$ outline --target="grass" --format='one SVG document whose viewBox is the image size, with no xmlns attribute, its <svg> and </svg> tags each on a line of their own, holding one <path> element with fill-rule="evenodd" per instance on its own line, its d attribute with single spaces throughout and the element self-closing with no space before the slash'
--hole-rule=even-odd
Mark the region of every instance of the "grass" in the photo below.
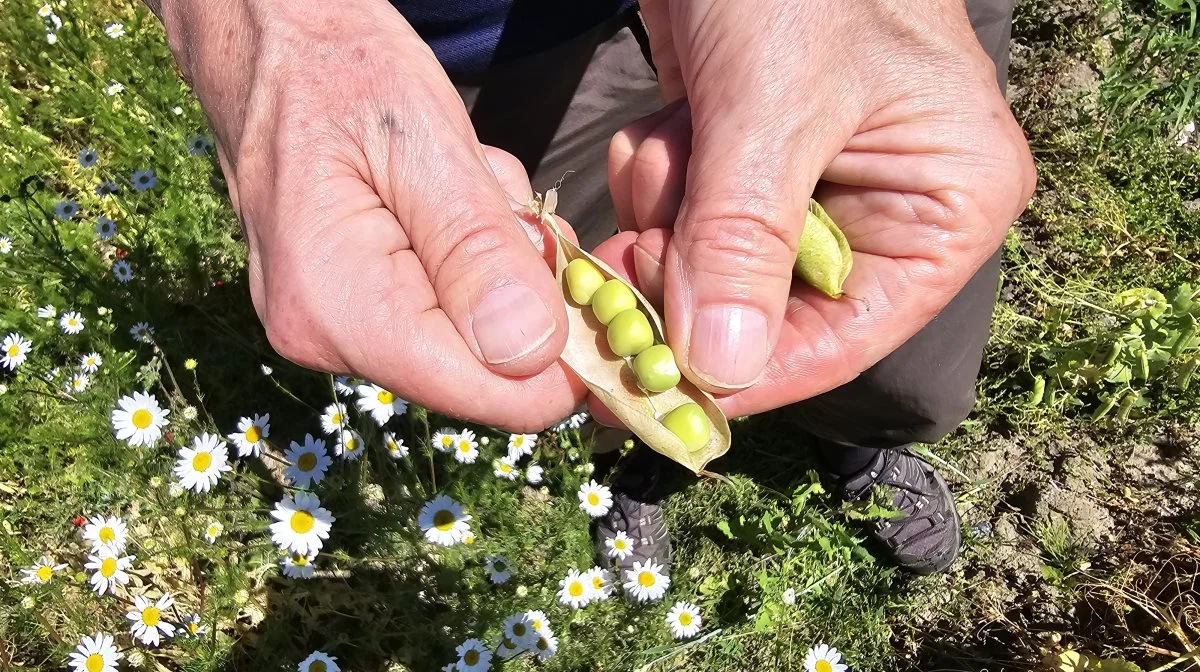
<svg viewBox="0 0 1200 672">
<path fill-rule="evenodd" d="M 571 610 L 556 601 L 558 582 L 570 568 L 591 567 L 587 519 L 573 493 L 588 477 L 588 438 L 575 429 L 538 437 L 536 461 L 547 469 L 540 488 L 496 479 L 491 464 L 508 437 L 484 427 L 472 427 L 488 443 L 480 460 L 463 466 L 429 447 L 430 430 L 462 425 L 415 407 L 388 425 L 412 450 L 408 458 L 394 460 L 382 448 L 380 429 L 356 413 L 352 421 L 370 448 L 360 461 L 336 460 L 328 478 L 315 489 L 337 520 L 318 560 L 317 578 L 282 578 L 267 529 L 270 507 L 285 493 L 275 460 L 241 460 L 211 495 L 176 494 L 170 487 L 175 450 L 202 432 L 229 434 L 240 416 L 269 412 L 274 454 L 318 427 L 319 411 L 333 401 L 329 378 L 278 359 L 266 343 L 247 296 L 240 228 L 228 204 L 214 156 L 188 154 L 189 139 L 208 132 L 196 101 L 177 77 L 158 25 L 138 4 L 95 0 L 54 7 L 64 26 L 47 42 L 47 19 L 37 15 L 38 4 L 0 1 L 0 234 L 12 238 L 14 253 L 0 257 L 0 332 L 17 331 L 34 342 L 33 355 L 17 372 L 0 377 L 0 666 L 60 670 L 82 634 L 115 633 L 126 654 L 122 669 L 292 669 L 313 650 L 331 652 L 345 669 L 434 670 L 455 659 L 454 648 L 471 636 L 494 642 L 504 617 L 525 609 L 544 609 L 560 639 L 560 652 L 544 664 L 526 654 L 503 669 L 549 670 L 801 669 L 809 647 L 821 642 L 840 648 L 853 670 L 1031 668 L 1061 650 L 1127 658 L 1146 669 L 1188 669 L 1200 631 L 1185 587 L 1200 557 L 1195 521 L 1197 383 L 1184 387 L 1177 371 L 1195 355 L 1194 344 L 1165 359 L 1149 353 L 1147 374 L 1089 376 L 1102 353 L 1120 340 L 1115 366 L 1136 370 L 1142 353 L 1170 350 L 1171 317 L 1191 314 L 1186 304 L 1153 320 L 1113 302 L 1120 291 L 1144 287 L 1171 292 L 1200 278 L 1200 167 L 1195 146 L 1175 139 L 1200 106 L 1192 92 L 1198 54 L 1194 4 L 1023 0 L 1015 26 L 1012 104 L 1032 142 L 1042 186 L 1006 245 L 1005 279 L 980 386 L 980 407 L 957 433 L 927 450 L 956 484 L 968 549 L 952 574 L 907 578 L 875 560 L 850 518 L 812 473 L 805 443 L 775 413 L 735 422 L 735 450 L 713 466 L 729 480 L 685 480 L 667 502 L 677 566 L 665 601 L 637 608 L 623 599 Z M 128 592 L 97 598 L 82 572 L 85 550 L 72 520 L 78 515 L 119 514 L 130 524 L 131 552 L 137 558 Z M 131 593 L 170 591 L 178 604 L 170 619 L 199 612 L 207 633 L 197 638 L 172 638 L 156 651 L 132 646 L 124 613 Z M 146 389 L 172 410 L 169 448 L 133 449 L 115 441 L 107 418 L 119 396 Z M 474 543 L 441 550 L 420 543 L 417 512 L 435 492 L 460 500 L 473 517 Z M 1060 490 L 1104 509 L 1107 535 L 1082 542 L 1085 522 L 1073 512 L 1046 511 Z M 676 599 L 696 602 L 705 629 L 697 640 L 674 642 L 662 622 Z M 19 584 L 19 572 L 45 553 L 70 566 L 44 587 Z M 99 351 L 105 362 L 85 392 L 63 392 L 80 353 Z M 86 329 L 76 337 L 34 314 L 39 305 L 82 311 Z M 492 586 L 483 571 L 484 557 L 503 553 L 515 569 L 505 585 Z M 1111 397 L 1136 395 L 1125 416 L 1094 414 Z M 129 182 L 134 170 L 153 169 L 158 184 L 138 192 Z M 118 236 L 105 243 L 92 228 L 101 215 L 115 221 Z M 128 328 L 143 320 L 155 326 L 151 344 L 134 340 Z M 76 200 L 81 213 L 67 222 L 53 218 L 60 201 Z M 116 258 L 131 263 L 131 283 L 118 283 L 109 270 Z M 206 524 L 221 521 L 226 533 L 213 545 L 202 539 Z M 100 156 L 96 167 L 81 168 L 77 154 L 90 146 Z M 121 191 L 101 199 L 94 188 L 111 179 Z M 104 35 L 111 20 L 124 24 L 123 38 Z M 1036 405 L 1031 396 L 1039 377 L 1047 385 Z M 1093 464 L 1082 476 L 1063 466 Z M 118 96 L 104 90 L 113 81 L 125 86 Z"/>
</svg>

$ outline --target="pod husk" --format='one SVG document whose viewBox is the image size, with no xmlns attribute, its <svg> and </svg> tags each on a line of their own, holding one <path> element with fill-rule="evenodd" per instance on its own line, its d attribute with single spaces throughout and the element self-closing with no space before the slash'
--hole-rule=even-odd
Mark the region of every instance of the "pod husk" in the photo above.
<svg viewBox="0 0 1200 672">
<path fill-rule="evenodd" d="M 851 270 L 853 258 L 847 239 L 817 201 L 810 199 L 806 222 L 798 246 L 797 256 L 794 267 L 794 274 L 808 284 L 833 298 L 838 298 L 843 294 L 842 287 Z"/>
<path fill-rule="evenodd" d="M 651 393 L 639 387 L 635 373 L 625 359 L 612 353 L 607 343 L 606 326 L 597 320 L 588 306 L 580 306 L 570 299 L 564 274 L 567 263 L 579 257 L 593 263 L 607 279 L 618 279 L 632 289 L 641 310 L 647 314 L 658 342 L 666 343 L 662 321 L 648 300 L 604 262 L 584 251 L 563 236 L 552 215 L 558 195 L 552 188 L 543 200 L 536 197 L 530 208 L 552 232 L 557 243 L 555 272 L 561 286 L 569 325 L 568 338 L 561 359 L 584 383 L 594 395 L 649 447 L 700 475 L 708 463 L 728 451 L 731 438 L 728 421 L 712 397 L 684 378 L 675 388 L 659 393 Z M 710 424 L 709 443 L 694 451 L 689 451 L 680 439 L 663 425 L 658 418 L 686 402 L 694 402 L 702 408 Z"/>
</svg>

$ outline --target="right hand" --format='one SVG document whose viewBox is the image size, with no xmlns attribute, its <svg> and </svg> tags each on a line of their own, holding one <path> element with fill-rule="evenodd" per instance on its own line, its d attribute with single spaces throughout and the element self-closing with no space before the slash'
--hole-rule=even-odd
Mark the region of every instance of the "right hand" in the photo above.
<svg viewBox="0 0 1200 672">
<path fill-rule="evenodd" d="M 430 50 L 391 5 L 383 1 L 257 3 L 246 0 L 177 0 L 164 5 L 164 21 L 173 53 L 200 99 L 216 135 L 219 158 L 248 241 L 250 294 L 274 349 L 304 367 L 360 375 L 412 401 L 444 413 L 513 430 L 537 430 L 571 413 L 586 391 L 558 362 L 568 332 L 561 291 L 544 257 L 543 231 L 514 214 L 528 202 L 530 188 L 523 167 L 509 154 L 479 145 L 464 105 Z"/>
</svg>

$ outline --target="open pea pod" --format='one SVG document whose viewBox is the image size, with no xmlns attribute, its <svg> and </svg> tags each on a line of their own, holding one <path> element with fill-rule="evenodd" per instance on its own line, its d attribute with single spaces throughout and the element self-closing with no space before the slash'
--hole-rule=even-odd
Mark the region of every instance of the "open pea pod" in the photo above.
<svg viewBox="0 0 1200 672">
<path fill-rule="evenodd" d="M 684 379 L 671 389 L 656 394 L 639 387 L 636 375 L 627 361 L 610 350 L 607 340 L 607 329 L 587 306 L 580 306 L 570 299 L 564 274 L 567 264 L 578 257 L 588 260 L 608 279 L 617 279 L 629 286 L 637 299 L 639 308 L 648 316 L 658 342 L 666 343 L 661 319 L 647 299 L 604 262 L 582 250 L 563 235 L 552 216 L 557 200 L 557 192 L 551 189 L 543 200 L 536 197 L 530 208 L 552 232 L 557 242 L 555 271 L 563 292 L 569 327 L 568 340 L 560 358 L 585 384 L 593 394 L 648 446 L 700 475 L 708 462 L 728 452 L 731 438 L 728 421 L 711 396 Z M 690 451 L 681 440 L 661 423 L 660 417 L 687 402 L 698 403 L 710 424 L 708 443 Z"/>
</svg>

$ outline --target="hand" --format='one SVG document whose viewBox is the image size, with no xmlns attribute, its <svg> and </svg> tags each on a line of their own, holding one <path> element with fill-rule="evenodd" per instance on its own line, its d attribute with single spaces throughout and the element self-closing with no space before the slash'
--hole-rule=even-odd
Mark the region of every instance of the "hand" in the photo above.
<svg viewBox="0 0 1200 672">
<path fill-rule="evenodd" d="M 754 11 L 720 0 L 642 0 L 664 94 L 675 103 L 619 132 L 610 149 L 610 184 L 623 232 L 596 251 L 662 302 L 669 341 L 687 377 L 710 391 L 732 393 L 721 402 L 731 416 L 760 412 L 810 397 L 849 381 L 899 346 L 936 315 L 995 250 L 1033 192 L 1035 173 L 1027 145 L 996 84 L 993 65 L 974 38 L 961 0 L 773 1 L 756 4 Z M 846 297 L 835 301 L 791 279 L 791 270 L 809 196 L 814 194 L 844 231 L 854 252 L 854 268 L 845 286 Z"/>
<path fill-rule="evenodd" d="M 178 0 L 163 7 L 170 42 L 181 68 L 192 82 L 216 133 L 219 157 L 249 244 L 249 277 L 252 299 L 274 349 L 305 367 L 362 375 L 403 397 L 444 413 L 517 430 L 540 429 L 571 412 L 584 393 L 557 361 L 566 339 L 566 318 L 560 290 L 542 252 L 542 230 L 515 215 L 530 199 L 529 179 L 513 156 L 479 145 L 463 104 L 430 51 L 389 3 L 381 1 L 259 3 L 237 0 Z"/>
</svg>

